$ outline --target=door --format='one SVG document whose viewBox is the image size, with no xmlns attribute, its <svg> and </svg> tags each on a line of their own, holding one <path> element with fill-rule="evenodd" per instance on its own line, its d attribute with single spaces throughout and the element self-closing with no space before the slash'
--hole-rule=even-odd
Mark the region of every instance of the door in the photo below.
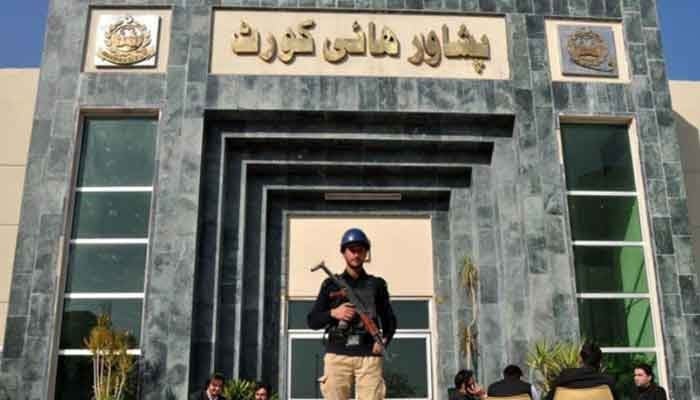
<svg viewBox="0 0 700 400">
<path fill-rule="evenodd" d="M 321 282 L 327 277 L 320 271 L 311 273 L 309 268 L 323 260 L 334 273 L 341 273 L 345 265 L 339 250 L 340 238 L 345 230 L 354 227 L 362 229 L 368 236 L 372 245 L 369 259 L 365 266 L 367 273 L 383 277 L 387 282 L 398 324 L 398 330 L 388 350 L 384 371 L 387 388 L 387 398 L 402 399 L 429 399 L 433 397 L 433 356 L 432 303 L 434 294 L 433 271 L 433 249 L 431 219 L 425 215 L 389 215 L 365 217 L 319 215 L 315 216 L 290 216 L 287 222 L 287 264 L 288 278 L 286 307 L 282 307 L 287 339 L 280 353 L 286 355 L 286 382 L 280 382 L 281 394 L 290 399 L 321 399 L 318 380 L 323 373 L 323 332 L 310 330 L 306 324 L 306 316 L 316 298 Z"/>
</svg>

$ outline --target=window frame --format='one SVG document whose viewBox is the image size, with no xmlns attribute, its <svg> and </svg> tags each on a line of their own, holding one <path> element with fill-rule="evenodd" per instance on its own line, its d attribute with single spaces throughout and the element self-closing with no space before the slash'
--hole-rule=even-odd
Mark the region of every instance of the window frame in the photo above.
<svg viewBox="0 0 700 400">
<path fill-rule="evenodd" d="M 60 339 L 63 326 L 63 313 L 65 299 L 107 300 L 112 299 L 141 299 L 141 308 L 139 348 L 126 350 L 128 354 L 141 358 L 141 348 L 146 334 L 144 329 L 145 323 L 146 297 L 148 282 L 148 270 L 151 251 L 151 240 L 153 232 L 153 214 L 155 203 L 154 189 L 157 181 L 157 159 L 159 139 L 159 128 L 161 113 L 159 109 L 81 109 L 78 113 L 73 137 L 75 145 L 70 162 L 70 182 L 65 200 L 63 226 L 59 239 L 58 252 L 56 263 L 59 273 L 54 312 L 56 322 L 51 339 L 52 343 L 48 369 L 48 378 L 45 383 L 48 399 L 55 399 L 57 383 L 57 372 L 59 357 L 89 357 L 92 353 L 86 349 L 60 349 Z M 92 119 L 148 119 L 155 123 L 154 136 L 154 167 L 151 186 L 77 186 L 82 158 L 83 142 L 87 133 L 88 121 Z M 66 283 L 69 266 L 71 245 L 92 245 L 95 244 L 146 244 L 144 268 L 144 279 L 143 290 L 139 292 L 109 292 L 103 293 L 81 292 L 66 292 Z M 83 193 L 106 193 L 108 192 L 132 193 L 145 192 L 150 193 L 146 237 L 136 238 L 71 238 L 74 228 L 74 220 L 78 194 Z"/>
<path fill-rule="evenodd" d="M 598 117 L 571 115 L 560 115 L 556 131 L 561 168 L 564 180 L 565 193 L 569 248 L 571 249 L 572 271 L 575 276 L 575 267 L 573 251 L 575 247 L 637 247 L 642 248 L 648 293 L 579 292 L 574 279 L 575 299 L 649 299 L 652 322 L 652 333 L 654 337 L 654 347 L 602 347 L 603 354 L 623 354 L 654 353 L 656 357 L 656 365 L 660 385 L 667 387 L 668 379 L 663 332 L 657 281 L 656 262 L 653 252 L 653 244 L 647 207 L 646 186 L 642 175 L 637 122 L 634 117 L 618 117 L 608 116 Z M 561 125 L 615 126 L 624 126 L 628 137 L 635 187 L 635 191 L 622 191 L 568 190 L 564 153 L 564 129 Z M 573 240 L 568 198 L 577 196 L 598 197 L 633 197 L 637 198 L 641 235 L 641 241 L 617 241 Z"/>
<path fill-rule="evenodd" d="M 411 398 L 385 398 L 388 400 L 434 400 L 435 371 L 433 371 L 435 351 L 434 340 L 433 299 L 429 297 L 400 297 L 396 296 L 391 299 L 392 303 L 403 301 L 419 301 L 427 303 L 428 316 L 428 328 L 424 329 L 398 329 L 394 335 L 392 340 L 401 339 L 425 339 L 425 354 L 427 367 L 425 372 L 427 379 L 427 397 Z M 287 354 L 286 361 L 286 367 L 287 371 L 285 378 L 287 382 L 286 387 L 287 392 L 286 397 L 287 400 L 324 400 L 321 398 L 297 398 L 291 397 L 292 391 L 292 363 L 293 359 L 292 342 L 296 339 L 319 340 L 323 339 L 324 331 L 305 329 L 287 329 L 288 321 L 284 320 L 286 336 L 285 350 Z M 301 297 L 297 298 L 288 298 L 284 307 L 286 316 L 288 312 L 289 303 L 296 301 L 314 301 L 316 298 Z"/>
</svg>

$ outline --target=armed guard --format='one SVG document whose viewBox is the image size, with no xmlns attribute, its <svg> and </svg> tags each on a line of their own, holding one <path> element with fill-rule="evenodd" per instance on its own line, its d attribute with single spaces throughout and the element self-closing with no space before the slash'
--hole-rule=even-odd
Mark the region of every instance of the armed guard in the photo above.
<svg viewBox="0 0 700 400">
<path fill-rule="evenodd" d="M 325 329 L 324 375 L 319 378 L 321 392 L 326 400 L 348 400 L 354 384 L 356 396 L 360 400 L 382 400 L 385 395 L 385 386 L 383 378 L 383 355 L 395 332 L 397 323 L 391 305 L 386 282 L 381 278 L 366 273 L 364 266 L 371 248 L 370 241 L 363 231 L 355 227 L 346 231 L 341 238 L 340 249 L 346 264 L 344 272 L 338 276 L 332 275 L 322 283 L 319 294 L 307 318 L 308 325 L 312 330 Z M 322 268 L 331 274 L 322 263 L 315 269 Z"/>
</svg>

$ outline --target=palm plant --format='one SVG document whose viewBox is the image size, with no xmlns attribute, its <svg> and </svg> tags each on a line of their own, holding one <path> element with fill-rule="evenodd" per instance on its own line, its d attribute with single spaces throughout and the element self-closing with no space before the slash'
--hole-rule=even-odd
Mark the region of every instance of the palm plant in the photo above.
<svg viewBox="0 0 700 400">
<path fill-rule="evenodd" d="M 539 390 L 544 393 L 548 393 L 553 386 L 555 380 L 564 369 L 579 367 L 579 351 L 582 344 L 575 342 L 561 342 L 542 340 L 544 341 L 537 342 L 527 356 L 527 365 L 531 368 L 536 371 L 535 383 Z"/>
<path fill-rule="evenodd" d="M 247 380 L 236 379 L 234 380 L 230 380 L 226 382 L 222 391 L 223 396 L 230 400 L 250 400 L 254 399 L 255 387 L 255 383 Z"/>
<path fill-rule="evenodd" d="M 253 400 L 255 397 L 256 383 L 252 381 L 241 379 L 232 379 L 225 382 L 222 392 L 223 396 L 230 400 Z M 279 400 L 278 394 L 273 392 L 274 393 L 269 393 L 268 400 Z"/>
<path fill-rule="evenodd" d="M 123 400 L 126 393 L 129 376 L 135 364 L 133 356 L 127 354 L 131 335 L 127 332 L 114 330 L 109 315 L 100 315 L 97 320 L 97 325 L 92 328 L 88 337 L 84 339 L 84 343 L 91 353 L 93 368 L 93 390 L 94 400 Z"/>
</svg>

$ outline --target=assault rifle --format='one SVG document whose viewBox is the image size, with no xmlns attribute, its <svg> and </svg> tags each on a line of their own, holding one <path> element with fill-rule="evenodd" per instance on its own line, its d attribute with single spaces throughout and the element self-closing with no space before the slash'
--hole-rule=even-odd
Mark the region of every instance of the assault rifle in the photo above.
<svg viewBox="0 0 700 400">
<path fill-rule="evenodd" d="M 369 311 L 364 303 L 354 292 L 350 286 L 339 276 L 334 274 L 326 267 L 323 261 L 311 269 L 311 273 L 321 269 L 325 272 L 336 285 L 340 287 L 343 296 L 347 298 L 355 307 L 362 322 L 367 332 L 371 334 L 375 342 L 380 348 L 381 354 L 385 354 L 385 346 L 378 327 L 377 326 L 370 316 Z"/>
</svg>

